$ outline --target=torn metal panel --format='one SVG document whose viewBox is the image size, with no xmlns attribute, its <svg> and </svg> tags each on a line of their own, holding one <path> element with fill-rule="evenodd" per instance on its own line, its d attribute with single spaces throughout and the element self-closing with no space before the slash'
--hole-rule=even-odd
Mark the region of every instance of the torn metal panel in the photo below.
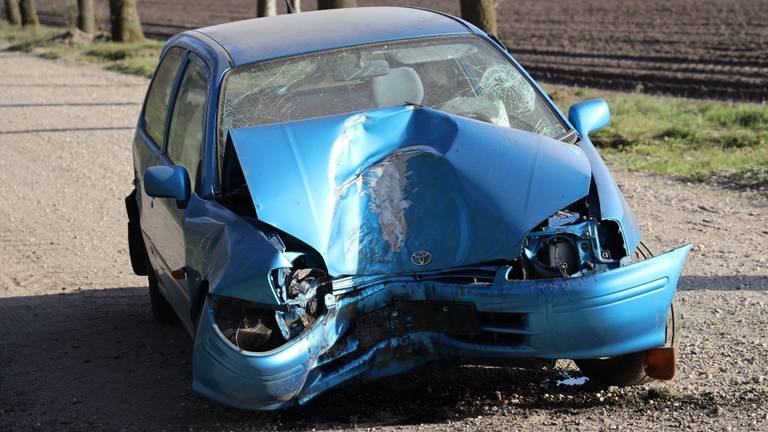
<svg viewBox="0 0 768 432">
<path fill-rule="evenodd" d="M 301 239 L 322 255 L 330 275 L 389 273 L 393 274 L 449 268 L 518 256 L 523 238 L 530 229 L 562 207 L 589 194 L 590 162 L 579 148 L 535 134 L 496 126 L 426 108 L 405 106 L 229 131 L 260 220 Z M 428 251 L 433 258 L 424 266 L 415 265 L 410 256 L 417 251 Z"/>
<path fill-rule="evenodd" d="M 291 267 L 291 260 L 284 253 L 284 247 L 279 240 L 263 229 L 257 228 L 254 221 L 238 216 L 214 201 L 196 199 L 191 199 L 187 211 L 184 229 L 188 237 L 186 252 L 188 262 L 201 264 L 199 274 L 195 279 L 208 281 L 212 293 L 239 298 L 266 305 L 277 305 L 281 303 L 269 283 L 270 269 Z"/>
</svg>

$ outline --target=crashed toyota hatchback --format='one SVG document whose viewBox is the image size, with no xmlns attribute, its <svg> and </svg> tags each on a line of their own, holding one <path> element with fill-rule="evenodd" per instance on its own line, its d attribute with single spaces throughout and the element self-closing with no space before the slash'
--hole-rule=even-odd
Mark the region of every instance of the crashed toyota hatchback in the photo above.
<svg viewBox="0 0 768 432">
<path fill-rule="evenodd" d="M 180 33 L 166 43 L 139 119 L 133 147 L 135 189 L 126 199 L 131 260 L 135 273 L 148 276 L 153 313 L 162 322 L 179 320 L 193 336 L 193 389 L 217 401 L 243 409 L 268 410 L 302 404 L 340 383 L 383 378 L 441 360 L 478 364 L 541 366 L 558 359 L 574 359 L 586 376 L 606 384 L 629 385 L 673 376 L 675 363 L 673 298 L 688 246 L 654 257 L 641 246 L 638 225 L 588 135 L 609 122 L 608 107 L 601 99 L 575 104 L 566 119 L 499 42 L 462 20 L 426 10 L 406 8 L 352 8 L 242 21 Z"/>
</svg>

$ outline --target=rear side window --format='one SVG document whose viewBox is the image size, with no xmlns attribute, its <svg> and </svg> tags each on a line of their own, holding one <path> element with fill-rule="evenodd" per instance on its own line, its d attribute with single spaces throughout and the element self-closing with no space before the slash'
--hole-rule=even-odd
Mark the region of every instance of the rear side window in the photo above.
<svg viewBox="0 0 768 432">
<path fill-rule="evenodd" d="M 176 75 L 183 55 L 182 49 L 173 46 L 166 54 L 160 64 L 150 87 L 146 103 L 144 114 L 145 130 L 158 146 L 163 146 L 166 117 L 167 110 L 170 94 L 174 84 Z"/>
<path fill-rule="evenodd" d="M 167 156 L 176 164 L 187 168 L 192 186 L 196 184 L 199 163 L 200 163 L 204 138 L 204 126 L 207 89 L 207 72 L 195 62 L 191 61 L 187 65 L 186 70 L 177 94 L 170 125 L 167 149 Z"/>
</svg>

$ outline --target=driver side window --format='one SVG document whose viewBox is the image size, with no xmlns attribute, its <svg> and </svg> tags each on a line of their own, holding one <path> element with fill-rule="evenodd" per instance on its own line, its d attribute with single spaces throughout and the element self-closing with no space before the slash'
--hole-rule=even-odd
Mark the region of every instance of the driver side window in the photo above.
<svg viewBox="0 0 768 432">
<path fill-rule="evenodd" d="M 171 118 L 166 154 L 174 163 L 185 168 L 189 175 L 191 187 L 195 188 L 202 156 L 202 150 L 204 141 L 206 101 L 207 95 L 207 71 L 190 57 L 175 101 Z"/>
</svg>

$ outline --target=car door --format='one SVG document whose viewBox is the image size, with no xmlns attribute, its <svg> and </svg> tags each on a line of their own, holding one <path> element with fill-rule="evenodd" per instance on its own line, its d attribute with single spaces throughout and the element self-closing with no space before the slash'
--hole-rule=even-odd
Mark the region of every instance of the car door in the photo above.
<svg viewBox="0 0 768 432">
<path fill-rule="evenodd" d="M 201 199 L 197 195 L 201 185 L 200 171 L 205 135 L 206 104 L 208 95 L 208 70 L 204 62 L 194 54 L 190 53 L 173 103 L 169 122 L 165 153 L 167 163 L 184 167 L 188 173 L 193 196 L 189 199 Z M 158 217 L 161 241 L 154 243 L 167 269 L 161 280 L 169 295 L 169 300 L 184 322 L 191 327 L 190 305 L 192 301 L 188 277 L 190 273 L 187 266 L 185 242 L 184 223 L 186 215 L 186 207 L 178 203 L 173 199 L 160 199 L 158 205 Z"/>
<path fill-rule="evenodd" d="M 163 224 L 159 217 L 164 213 L 158 205 L 163 199 L 148 197 L 143 186 L 143 175 L 145 170 L 151 166 L 169 164 L 164 152 L 167 135 L 168 122 L 174 94 L 181 76 L 180 71 L 184 64 L 186 56 L 186 50 L 175 46 L 169 48 L 162 57 L 149 88 L 135 136 L 133 150 L 137 197 L 136 195 L 140 216 L 140 225 L 151 267 L 159 280 L 169 272 L 160 255 L 157 246 L 162 244 L 164 239 Z M 161 284 L 160 289 L 166 298 L 171 298 L 165 284 Z"/>
</svg>

